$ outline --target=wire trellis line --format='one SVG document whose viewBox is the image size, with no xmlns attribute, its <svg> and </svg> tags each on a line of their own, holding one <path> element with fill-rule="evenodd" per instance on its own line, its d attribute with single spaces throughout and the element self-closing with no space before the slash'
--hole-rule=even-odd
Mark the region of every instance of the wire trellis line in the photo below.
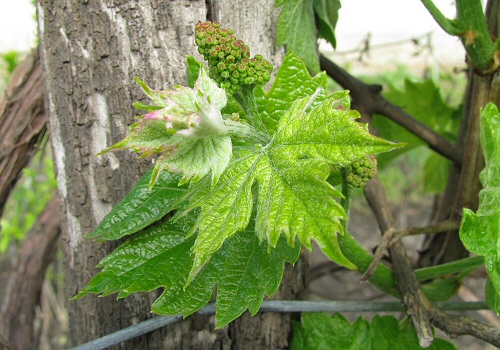
<svg viewBox="0 0 500 350">
<path fill-rule="evenodd" d="M 263 302 L 259 312 L 293 313 L 298 312 L 399 312 L 404 311 L 403 305 L 399 302 L 345 301 L 295 301 L 267 300 Z M 86 343 L 75 347 L 69 350 L 101 350 L 131 339 L 135 338 L 165 326 L 171 324 L 181 321 L 184 317 L 180 315 L 174 316 L 159 316 L 149 319 Z M 444 310 L 454 310 L 459 311 L 489 309 L 485 302 L 448 302 L 440 303 L 439 306 Z M 215 314 L 215 303 L 211 303 L 196 312 L 201 315 L 211 315 Z"/>
</svg>

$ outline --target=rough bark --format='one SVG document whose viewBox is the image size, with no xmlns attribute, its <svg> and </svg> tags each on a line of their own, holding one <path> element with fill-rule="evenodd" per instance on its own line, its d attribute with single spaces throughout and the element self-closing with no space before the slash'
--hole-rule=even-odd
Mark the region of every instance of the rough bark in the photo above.
<svg viewBox="0 0 500 350">
<path fill-rule="evenodd" d="M 1 307 L 0 332 L 7 343 L 11 350 L 35 349 L 34 334 L 35 307 L 39 304 L 41 291 L 46 269 L 51 260 L 53 249 L 60 233 L 57 196 L 54 196 L 38 219 L 26 238 L 20 251 L 16 269 L 11 273 Z"/>
<path fill-rule="evenodd" d="M 97 243 L 83 239 L 84 235 L 92 231 L 113 206 L 124 197 L 151 164 L 148 160 L 139 161 L 134 153 L 123 152 L 96 157 L 98 152 L 123 138 L 134 120 L 135 113 L 131 106 L 134 101 L 146 100 L 132 79 L 136 75 L 154 88 L 165 88 L 186 82 L 185 55 L 197 53 L 194 43 L 194 24 L 207 18 L 222 21 L 225 26 L 229 26 L 251 46 L 253 54 L 259 52 L 267 56 L 276 64 L 284 52 L 274 47 L 276 32 L 276 13 L 271 2 L 266 0 L 246 1 L 171 1 L 139 0 L 135 1 L 115 0 L 84 1 L 70 0 L 39 0 L 38 12 L 41 47 L 47 94 L 46 101 L 50 115 L 50 124 L 61 204 L 63 248 L 66 262 L 66 285 L 68 297 L 76 295 L 97 271 L 94 266 L 118 243 Z M 87 297 L 68 304 L 70 319 L 70 343 L 75 345 L 100 337 L 150 317 L 150 306 L 157 293 L 130 296 L 125 299 Z M 231 341 L 224 332 L 213 332 L 211 318 L 198 316 L 178 325 L 166 328 L 121 345 L 122 349 L 195 349 L 226 348 L 231 345 Z M 271 329 L 266 321 L 252 330 L 256 337 L 270 337 Z M 274 329 L 271 336 L 289 338 L 290 324 L 278 331 Z"/>
<path fill-rule="evenodd" d="M 37 144 L 45 133 L 47 129 L 48 116 L 45 112 L 43 94 L 43 79 L 38 50 L 36 49 L 14 70 L 4 95 L 0 103 L 0 217 L 2 216 L 3 210 L 10 193 L 20 176 L 22 169 L 28 164 L 36 149 Z"/>
</svg>

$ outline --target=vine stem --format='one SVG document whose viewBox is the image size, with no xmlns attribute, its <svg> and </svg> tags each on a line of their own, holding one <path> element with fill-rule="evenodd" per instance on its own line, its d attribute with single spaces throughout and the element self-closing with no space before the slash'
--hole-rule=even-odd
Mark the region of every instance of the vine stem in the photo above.
<svg viewBox="0 0 500 350">
<path fill-rule="evenodd" d="M 270 142 L 270 137 L 269 133 L 262 120 L 259 113 L 256 101 L 253 87 L 248 87 L 244 86 L 241 90 L 237 91 L 233 96 L 240 104 L 244 110 L 246 114 L 247 118 L 249 122 L 253 127 L 261 132 L 266 134 Z"/>
<path fill-rule="evenodd" d="M 461 40 L 469 58 L 473 66 L 484 74 L 492 73 L 499 68 L 499 63 L 495 57 L 495 53 L 498 48 L 498 44 L 493 41 L 489 32 L 487 23 L 480 0 L 456 0 L 457 20 L 451 20 L 445 17 L 435 5 L 432 0 L 421 0 L 423 4 L 441 28 L 451 35 L 458 36 Z"/>
<path fill-rule="evenodd" d="M 347 218 L 349 217 L 349 210 L 350 206 L 351 196 L 352 189 L 348 186 L 347 179 L 347 172 L 346 168 L 342 168 L 341 170 L 342 182 L 342 193 L 343 197 L 341 200 L 341 205 L 343 208 L 346 214 Z M 348 232 L 348 219 L 343 221 L 344 234 Z"/>
<path fill-rule="evenodd" d="M 443 15 L 433 2 L 432 0 L 420 0 L 427 9 L 439 26 L 447 33 L 451 35 L 456 36 L 460 35 L 464 31 L 458 26 L 457 26 L 455 22 L 449 19 Z"/>
</svg>

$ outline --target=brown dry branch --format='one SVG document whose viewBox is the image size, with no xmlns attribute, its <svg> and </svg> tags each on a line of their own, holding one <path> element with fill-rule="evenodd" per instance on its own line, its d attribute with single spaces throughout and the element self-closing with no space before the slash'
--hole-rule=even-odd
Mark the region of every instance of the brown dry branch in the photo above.
<svg viewBox="0 0 500 350">
<path fill-rule="evenodd" d="M 417 335 L 421 347 L 426 348 L 430 346 L 434 339 L 428 311 L 424 304 L 426 301 L 425 297 L 421 291 L 420 286 L 404 247 L 400 241 L 396 241 L 389 248 L 397 285 L 401 295 L 401 299 L 405 308 L 407 314 L 411 320 Z M 382 232 L 391 232 L 395 231 L 393 218 L 391 210 L 387 202 L 385 192 L 382 185 L 376 176 L 365 187 L 365 195 L 368 202 L 377 219 L 377 221 Z"/>
<path fill-rule="evenodd" d="M 26 238 L 20 251 L 16 269 L 11 274 L 2 303 L 0 325 L 0 335 L 7 340 L 11 349 L 34 349 L 33 324 L 35 316 L 35 307 L 39 304 L 41 291 L 46 269 L 51 260 L 53 249 L 60 234 L 60 225 L 57 196 L 54 196 L 38 219 Z"/>
<path fill-rule="evenodd" d="M 34 154 L 38 143 L 46 132 L 48 119 L 44 106 L 44 92 L 42 71 L 38 52 L 36 48 L 13 72 L 4 96 L 0 101 L 0 216 L 1 218 L 7 198 L 19 178 L 22 171 L 29 162 Z"/>
</svg>

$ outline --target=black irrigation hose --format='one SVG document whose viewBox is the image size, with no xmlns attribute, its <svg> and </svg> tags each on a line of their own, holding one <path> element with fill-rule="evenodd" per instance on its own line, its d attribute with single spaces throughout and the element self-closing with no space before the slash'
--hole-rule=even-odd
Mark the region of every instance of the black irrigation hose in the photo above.
<svg viewBox="0 0 500 350">
<path fill-rule="evenodd" d="M 275 312 L 282 313 L 305 312 L 398 312 L 405 310 L 400 302 L 381 302 L 359 301 L 291 301 L 269 300 L 263 302 L 259 312 Z M 182 314 L 175 316 L 159 316 L 152 318 L 89 342 L 75 347 L 69 350 L 102 350 L 124 341 L 132 339 L 153 331 L 157 329 L 183 320 Z M 444 310 L 454 310 L 458 311 L 488 309 L 488 307 L 485 302 L 446 302 L 438 305 Z M 211 303 L 198 311 L 199 315 L 211 315 L 215 314 L 215 303 Z"/>
</svg>

